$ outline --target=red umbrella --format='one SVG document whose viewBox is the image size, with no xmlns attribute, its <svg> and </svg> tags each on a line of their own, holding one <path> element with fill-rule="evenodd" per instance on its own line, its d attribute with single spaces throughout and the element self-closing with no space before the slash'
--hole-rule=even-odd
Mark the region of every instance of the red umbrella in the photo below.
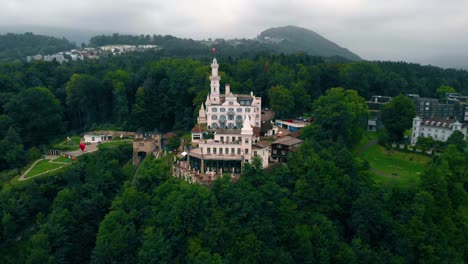
<svg viewBox="0 0 468 264">
<path fill-rule="evenodd" d="M 84 143 L 80 143 L 79 145 L 81 150 L 84 151 L 86 145 Z"/>
</svg>

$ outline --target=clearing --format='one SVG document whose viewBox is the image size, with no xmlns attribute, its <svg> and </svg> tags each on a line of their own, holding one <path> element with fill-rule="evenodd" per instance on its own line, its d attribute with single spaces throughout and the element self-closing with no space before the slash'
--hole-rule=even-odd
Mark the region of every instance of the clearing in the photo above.
<svg viewBox="0 0 468 264">
<path fill-rule="evenodd" d="M 376 184 L 385 186 L 409 188 L 416 187 L 419 183 L 420 176 L 424 171 L 427 165 L 431 161 L 431 157 L 426 156 L 422 154 L 404 152 L 393 150 L 389 150 L 377 144 L 376 140 L 372 140 L 363 146 L 357 153 L 358 156 L 368 162 L 370 166 L 369 170 Z"/>
</svg>

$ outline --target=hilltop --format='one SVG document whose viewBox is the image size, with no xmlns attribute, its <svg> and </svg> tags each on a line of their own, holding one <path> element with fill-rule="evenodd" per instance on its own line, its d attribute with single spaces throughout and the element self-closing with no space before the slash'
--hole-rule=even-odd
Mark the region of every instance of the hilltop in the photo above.
<svg viewBox="0 0 468 264">
<path fill-rule="evenodd" d="M 281 52 L 287 53 L 304 52 L 312 56 L 329 57 L 337 56 L 352 60 L 362 60 L 359 56 L 329 40 L 313 31 L 307 29 L 294 26 L 281 27 L 271 28 L 264 31 L 257 37 L 257 40 L 271 45 L 275 45 L 277 50 Z"/>
</svg>

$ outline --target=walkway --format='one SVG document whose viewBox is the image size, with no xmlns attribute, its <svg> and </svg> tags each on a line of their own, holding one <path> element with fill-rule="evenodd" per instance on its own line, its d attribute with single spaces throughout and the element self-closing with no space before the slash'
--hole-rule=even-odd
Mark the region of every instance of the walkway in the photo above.
<svg viewBox="0 0 468 264">
<path fill-rule="evenodd" d="M 66 166 L 71 164 L 73 163 L 58 162 L 52 161 L 57 158 L 61 156 L 48 155 L 43 158 L 37 160 L 22 174 L 18 180 L 22 181 L 37 177 L 54 171 L 61 169 Z M 31 169 L 35 167 L 38 162 L 42 161 L 43 160 L 51 160 L 48 162 L 52 163 L 63 164 L 63 166 L 50 170 L 48 170 L 44 172 L 30 177 L 26 177 L 26 176 L 30 171 Z M 89 144 L 91 145 L 86 145 L 85 151 L 81 151 L 81 149 L 75 151 L 65 152 L 64 151 L 64 155 L 67 155 L 75 157 L 94 152 L 98 150 L 97 145 L 99 144 Z"/>
<path fill-rule="evenodd" d="M 369 148 L 377 144 L 378 142 L 378 140 L 376 139 L 370 141 L 361 147 L 360 148 L 357 153 L 356 156 L 359 156 L 365 151 Z M 374 173 L 380 176 L 386 177 L 393 178 L 394 176 L 388 174 L 371 167 L 369 167 L 369 170 Z"/>
</svg>

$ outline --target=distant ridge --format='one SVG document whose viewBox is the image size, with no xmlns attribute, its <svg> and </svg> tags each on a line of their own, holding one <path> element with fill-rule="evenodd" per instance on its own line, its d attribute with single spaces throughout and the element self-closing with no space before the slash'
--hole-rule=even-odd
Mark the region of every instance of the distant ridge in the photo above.
<svg viewBox="0 0 468 264">
<path fill-rule="evenodd" d="M 293 26 L 287 26 L 283 27 L 277 27 L 268 29 L 262 32 L 257 38 L 257 40 L 262 42 L 276 45 L 278 50 L 285 53 L 304 52 L 314 56 L 329 57 L 337 56 L 352 60 L 362 60 L 359 56 L 329 40 L 325 38 L 313 31 L 304 28 Z"/>
</svg>

